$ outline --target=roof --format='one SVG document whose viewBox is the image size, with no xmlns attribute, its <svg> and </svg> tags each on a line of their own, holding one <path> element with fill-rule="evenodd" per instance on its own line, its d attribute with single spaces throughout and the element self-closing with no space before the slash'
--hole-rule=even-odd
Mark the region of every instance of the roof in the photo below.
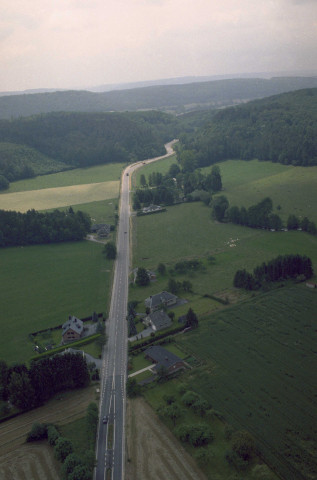
<svg viewBox="0 0 317 480">
<path fill-rule="evenodd" d="M 160 304 L 164 304 L 170 301 L 171 300 L 175 300 L 175 303 L 178 297 L 168 292 L 164 291 L 149 297 L 145 300 L 145 304 L 147 307 L 154 308 L 160 305 Z"/>
<path fill-rule="evenodd" d="M 97 232 L 102 229 L 106 228 L 110 233 L 110 227 L 112 227 L 108 224 L 103 223 L 99 224 L 93 224 L 91 227 L 91 232 L 93 233 Z"/>
<path fill-rule="evenodd" d="M 83 329 L 83 321 L 74 316 L 69 316 L 69 317 L 68 321 L 63 324 L 62 327 L 62 335 L 63 335 L 70 329 L 71 329 L 80 335 L 82 333 Z"/>
<path fill-rule="evenodd" d="M 164 311 L 160 310 L 153 313 L 148 316 L 150 318 L 152 325 L 154 325 L 157 331 L 168 327 L 171 326 L 172 322 L 170 318 Z"/>
<path fill-rule="evenodd" d="M 156 363 L 155 370 L 157 370 L 163 366 L 167 368 L 169 368 L 179 362 L 183 362 L 182 359 L 162 347 L 158 346 L 152 346 L 145 350 L 144 354 L 151 359 Z"/>
</svg>

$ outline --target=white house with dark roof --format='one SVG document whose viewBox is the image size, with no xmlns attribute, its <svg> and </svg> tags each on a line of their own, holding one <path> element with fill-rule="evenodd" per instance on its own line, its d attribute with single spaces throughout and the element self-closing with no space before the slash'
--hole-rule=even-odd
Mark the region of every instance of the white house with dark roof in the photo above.
<svg viewBox="0 0 317 480">
<path fill-rule="evenodd" d="M 172 322 L 169 316 L 163 310 L 159 310 L 152 313 L 144 318 L 143 323 L 147 325 L 152 327 L 153 331 L 157 331 L 162 330 L 168 328 L 172 325 Z"/>
<path fill-rule="evenodd" d="M 68 343 L 79 339 L 83 336 L 84 326 L 83 321 L 74 316 L 69 316 L 68 321 L 63 324 L 62 327 L 62 342 L 64 343 Z"/>
<path fill-rule="evenodd" d="M 168 292 L 164 291 L 149 297 L 145 300 L 145 306 L 150 309 L 151 313 L 157 310 L 162 309 L 162 307 L 168 307 L 176 304 L 178 299 L 178 297 Z"/>
</svg>

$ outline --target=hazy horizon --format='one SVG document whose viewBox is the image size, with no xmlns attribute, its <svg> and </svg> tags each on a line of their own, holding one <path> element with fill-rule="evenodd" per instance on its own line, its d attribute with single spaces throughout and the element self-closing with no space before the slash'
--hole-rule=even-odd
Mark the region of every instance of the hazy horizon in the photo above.
<svg viewBox="0 0 317 480">
<path fill-rule="evenodd" d="M 239 75 L 247 73 L 267 72 L 310 71 L 317 69 L 317 1 L 309 0 L 226 0 L 211 2 L 207 0 L 110 0 L 106 3 L 99 0 L 56 0 L 53 4 L 47 0 L 29 0 L 27 7 L 22 0 L 14 2 L 3 0 L 0 24 L 0 54 L 1 62 L 0 91 L 21 91 L 31 89 L 73 89 L 108 84 L 119 84 L 194 76 Z"/>
</svg>

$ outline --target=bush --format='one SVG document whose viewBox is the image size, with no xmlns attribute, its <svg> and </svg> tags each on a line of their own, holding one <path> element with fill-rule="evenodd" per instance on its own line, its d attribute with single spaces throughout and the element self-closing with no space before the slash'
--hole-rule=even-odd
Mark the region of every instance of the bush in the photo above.
<svg viewBox="0 0 317 480">
<path fill-rule="evenodd" d="M 49 445 L 54 446 L 55 446 L 56 443 L 58 438 L 60 437 L 60 435 L 55 426 L 51 425 L 47 428 L 47 436 Z"/>
<path fill-rule="evenodd" d="M 68 439 L 63 437 L 59 437 L 56 442 L 54 449 L 55 456 L 58 461 L 64 462 L 67 456 L 71 454 L 73 451 L 73 447 L 72 442 Z"/>
<path fill-rule="evenodd" d="M 40 440 L 47 438 L 47 426 L 46 424 L 42 424 L 35 422 L 32 426 L 31 431 L 28 433 L 26 441 L 29 442 Z"/>
<path fill-rule="evenodd" d="M 182 397 L 182 399 L 181 399 L 185 406 L 190 407 L 195 403 L 200 400 L 200 396 L 196 393 L 192 391 L 187 391 Z"/>
<path fill-rule="evenodd" d="M 67 479 L 77 466 L 82 465 L 82 461 L 80 456 L 76 454 L 72 453 L 66 457 L 62 467 L 62 470 L 65 478 Z"/>
</svg>

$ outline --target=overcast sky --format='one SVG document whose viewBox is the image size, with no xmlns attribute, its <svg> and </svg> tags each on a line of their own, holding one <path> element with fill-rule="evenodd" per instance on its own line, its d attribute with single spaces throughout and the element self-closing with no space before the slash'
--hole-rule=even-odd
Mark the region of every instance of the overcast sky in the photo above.
<svg viewBox="0 0 317 480">
<path fill-rule="evenodd" d="M 238 74 L 248 72 L 280 71 L 317 69 L 317 0 L 1 0 L 0 15 L 0 91 L 34 88 L 66 88 L 196 75 Z"/>
</svg>

